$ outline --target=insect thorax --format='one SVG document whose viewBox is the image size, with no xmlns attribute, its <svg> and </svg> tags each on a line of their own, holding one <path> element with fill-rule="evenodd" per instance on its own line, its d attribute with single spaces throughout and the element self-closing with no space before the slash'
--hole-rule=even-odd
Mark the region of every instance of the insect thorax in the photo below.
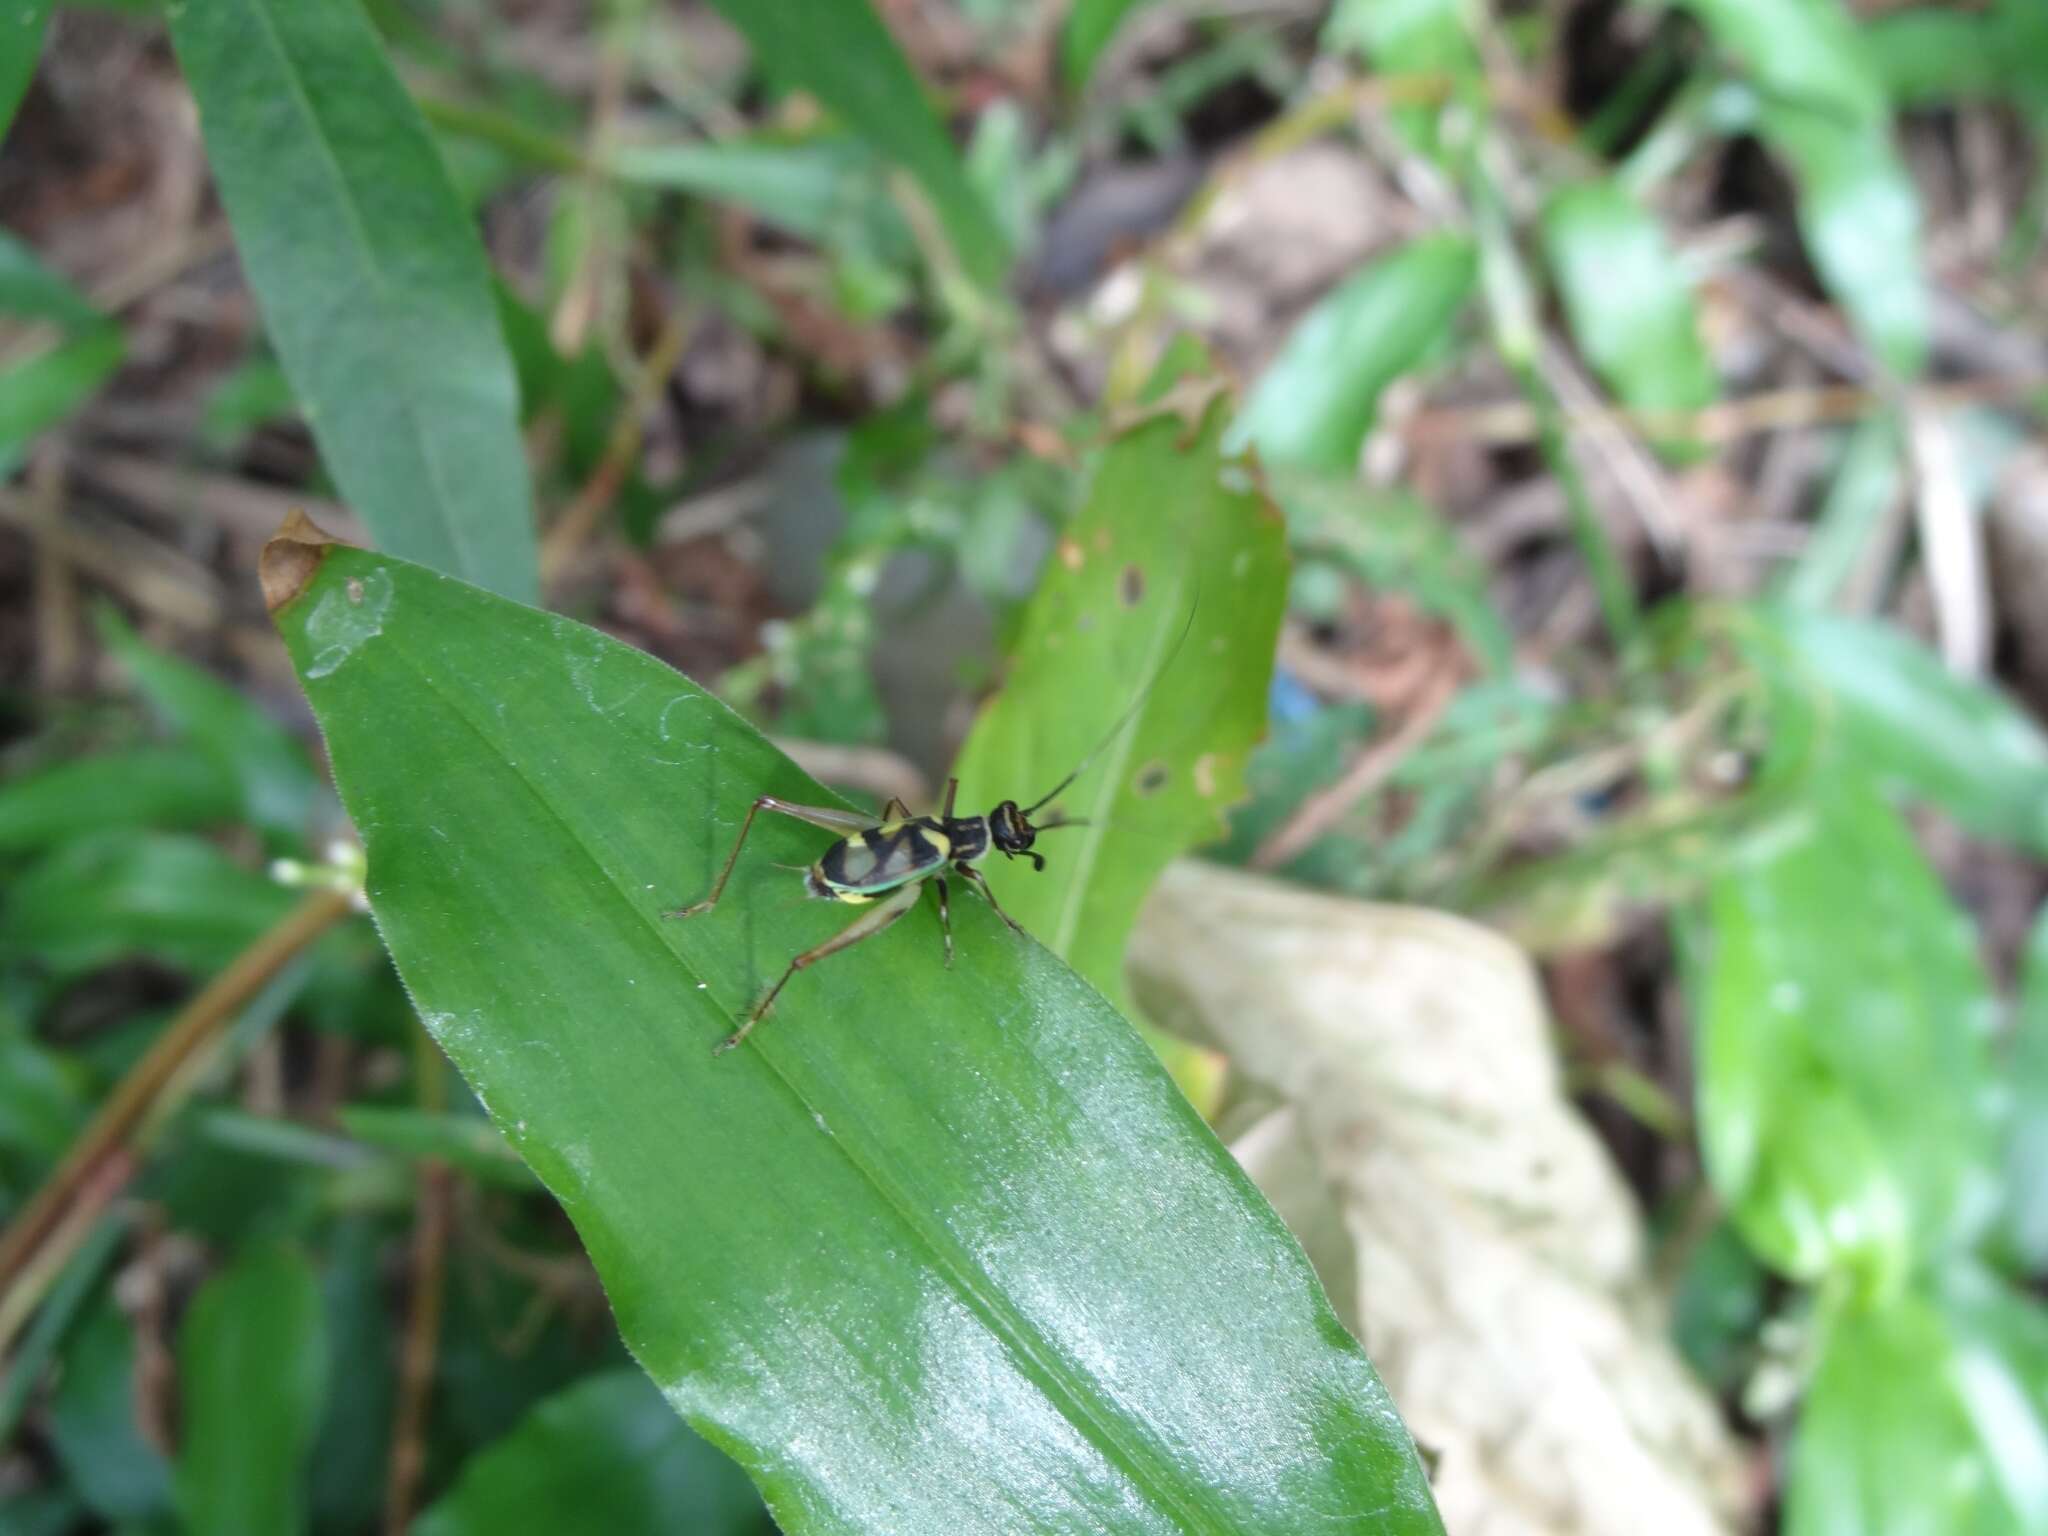
<svg viewBox="0 0 2048 1536">
<path fill-rule="evenodd" d="M 977 817 L 949 818 L 944 822 L 944 831 L 951 845 L 950 857 L 953 862 L 976 863 L 987 854 L 989 847 L 989 833 L 986 818 Z"/>
</svg>

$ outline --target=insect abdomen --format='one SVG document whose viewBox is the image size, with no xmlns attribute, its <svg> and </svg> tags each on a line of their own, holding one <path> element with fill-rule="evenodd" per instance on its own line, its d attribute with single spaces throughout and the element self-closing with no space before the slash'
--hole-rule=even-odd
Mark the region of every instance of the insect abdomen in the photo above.
<svg viewBox="0 0 2048 1536">
<path fill-rule="evenodd" d="M 899 887 L 941 869 L 948 861 L 952 846 L 943 828 L 927 818 L 887 825 L 847 837 L 826 850 L 815 867 L 822 881 L 843 899 L 870 897 Z"/>
</svg>

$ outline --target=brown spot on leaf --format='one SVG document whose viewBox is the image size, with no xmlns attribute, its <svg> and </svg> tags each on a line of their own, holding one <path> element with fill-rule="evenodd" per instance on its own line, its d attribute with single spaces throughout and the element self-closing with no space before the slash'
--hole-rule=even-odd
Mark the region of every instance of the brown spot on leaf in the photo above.
<svg viewBox="0 0 2048 1536">
<path fill-rule="evenodd" d="M 1217 771 L 1222 761 L 1217 753 L 1203 753 L 1195 762 L 1192 772 L 1195 785 L 1199 793 L 1205 798 L 1212 798 L 1217 792 Z"/>
<path fill-rule="evenodd" d="M 1157 794 L 1165 788 L 1170 778 L 1170 770 L 1164 762 L 1154 761 L 1141 768 L 1134 778 L 1133 785 L 1134 792 L 1141 797 L 1149 797 Z"/>
<path fill-rule="evenodd" d="M 1125 566 L 1120 574 L 1118 591 L 1120 599 L 1127 607 L 1136 607 L 1143 597 L 1145 589 L 1144 569 L 1134 563 Z"/>
<path fill-rule="evenodd" d="M 1080 571 L 1085 559 L 1085 553 L 1081 545 L 1070 537 L 1062 537 L 1057 547 L 1058 558 L 1071 571 Z"/>
<path fill-rule="evenodd" d="M 338 543 L 300 510 L 294 509 L 264 548 L 259 559 L 258 574 L 268 613 L 276 614 L 299 595 L 316 574 L 330 547 Z"/>
</svg>

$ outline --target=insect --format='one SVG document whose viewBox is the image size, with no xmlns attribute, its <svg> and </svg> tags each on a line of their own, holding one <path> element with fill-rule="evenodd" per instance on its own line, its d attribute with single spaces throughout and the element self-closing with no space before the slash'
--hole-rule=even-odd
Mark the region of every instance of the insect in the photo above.
<svg viewBox="0 0 2048 1536">
<path fill-rule="evenodd" d="M 1006 799 L 984 815 L 955 816 L 956 779 L 949 779 L 939 814 L 917 816 L 893 796 L 879 816 L 835 808 L 808 806 L 765 794 L 755 799 L 709 895 L 692 905 L 662 914 L 680 920 L 713 910 L 722 895 L 758 813 L 769 810 L 842 835 L 802 872 L 808 896 L 868 908 L 838 934 L 795 956 L 734 1033 L 714 1048 L 717 1055 L 738 1046 L 768 1013 L 782 989 L 797 972 L 886 930 L 916 906 L 927 883 L 934 888 L 947 966 L 953 959 L 948 876 L 972 886 L 1014 932 L 1025 931 L 1002 909 L 977 865 L 992 854 L 1031 860 L 1036 871 L 1045 868 L 1045 857 L 1032 846 L 1040 834 L 1088 823 L 1062 817 L 1034 825 L 1031 818 L 1066 790 L 1129 723 L 1184 643 L 1195 614 L 1191 604 L 1186 624 L 1165 660 L 1098 744 L 1054 787 L 1027 806 Z"/>
</svg>

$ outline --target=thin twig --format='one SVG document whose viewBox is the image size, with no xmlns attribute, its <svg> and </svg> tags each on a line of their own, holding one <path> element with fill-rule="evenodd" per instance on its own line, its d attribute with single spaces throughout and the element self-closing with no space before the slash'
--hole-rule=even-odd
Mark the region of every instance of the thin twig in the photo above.
<svg viewBox="0 0 2048 1536">
<path fill-rule="evenodd" d="M 454 1195 L 454 1172 L 443 1162 L 430 1159 L 419 1167 L 409 1278 L 407 1326 L 402 1349 L 398 1397 L 388 1469 L 385 1526 L 386 1536 L 403 1536 L 412 1517 L 425 1464 L 425 1435 L 443 1311 L 446 1256 Z M 445 1068 L 438 1049 L 422 1028 L 416 1025 L 417 1100 L 420 1108 L 431 1112 L 445 1108 Z"/>
<path fill-rule="evenodd" d="M 691 328 L 686 310 L 673 310 L 643 362 L 631 390 L 614 421 L 603 454 L 575 498 L 543 536 L 540 560 L 543 584 L 552 584 L 590 537 L 623 486 L 642 446 L 645 417 L 679 360 Z"/>
<path fill-rule="evenodd" d="M 177 1016 L 117 1085 L 54 1170 L 0 1237 L 0 1349 L 4 1349 L 39 1301 L 43 1289 L 136 1170 L 138 1132 L 155 1119 L 179 1084 L 192 1081 L 187 1071 L 241 1009 L 291 961 L 352 910 L 350 893 L 325 889 L 313 891 L 213 979 Z"/>
<path fill-rule="evenodd" d="M 1305 799 L 1295 812 L 1262 842 L 1252 856 L 1251 867 L 1265 871 L 1282 867 L 1340 824 L 1360 801 L 1384 784 L 1401 763 L 1434 730 L 1457 693 L 1462 668 L 1454 659 L 1439 667 L 1413 709 L 1391 735 L 1369 745 L 1337 781 Z"/>
</svg>

